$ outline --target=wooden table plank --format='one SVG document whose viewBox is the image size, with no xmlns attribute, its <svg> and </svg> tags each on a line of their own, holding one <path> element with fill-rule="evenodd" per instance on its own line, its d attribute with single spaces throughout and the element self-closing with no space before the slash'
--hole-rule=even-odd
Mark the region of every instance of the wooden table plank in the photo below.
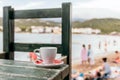
<svg viewBox="0 0 120 80">
<path fill-rule="evenodd" d="M 16 76 L 18 75 L 14 76 L 5 74 L 0 74 L 0 80 L 45 80 L 47 79 L 42 79 L 41 77 L 41 79 L 33 77 L 28 77 Z"/>
<path fill-rule="evenodd" d="M 1 80 L 15 80 L 15 76 L 17 79 L 18 80 L 61 80 L 65 78 L 68 73 L 68 71 L 64 77 L 63 74 L 66 70 L 67 72 L 69 68 L 68 69 L 68 65 L 65 64 L 61 66 L 58 68 L 51 68 L 53 69 L 49 68 L 45 68 L 37 67 L 32 63 L 30 62 L 16 61 L 10 60 L 6 60 L 0 59 L 0 79 L 3 78 L 5 78 Z"/>
<path fill-rule="evenodd" d="M 30 68 L 22 67 L 18 67 L 8 66 L 0 65 L 0 72 L 2 73 L 6 73 L 7 75 L 7 73 L 11 75 L 11 74 L 15 74 L 21 76 L 34 77 L 42 78 L 41 77 L 49 78 L 53 76 L 51 74 L 55 75 L 57 72 L 58 71 L 52 70 L 48 70 L 46 69 L 47 70 L 43 69 L 39 68 L 41 69 L 35 68 L 37 69 L 33 68 L 34 69 Z"/>
</svg>

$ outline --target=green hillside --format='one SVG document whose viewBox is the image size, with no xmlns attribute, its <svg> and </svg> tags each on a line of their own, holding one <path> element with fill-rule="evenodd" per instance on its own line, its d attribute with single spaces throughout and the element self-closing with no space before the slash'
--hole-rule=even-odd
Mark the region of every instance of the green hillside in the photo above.
<svg viewBox="0 0 120 80">
<path fill-rule="evenodd" d="M 15 20 L 15 25 L 16 27 L 20 27 L 22 31 L 25 31 L 27 29 L 28 31 L 32 30 L 30 28 L 30 26 L 35 26 L 40 27 L 40 26 L 44 27 L 47 26 L 51 27 L 60 26 L 59 23 L 51 21 L 45 21 L 38 19 L 18 19 L 20 20 Z"/>
<path fill-rule="evenodd" d="M 83 22 L 77 21 L 72 22 L 72 27 L 75 28 L 86 28 L 90 27 L 94 29 L 100 29 L 101 30 L 103 34 L 109 33 L 114 31 L 119 32 L 120 32 L 120 19 L 112 18 L 105 18 L 101 19 L 95 19 L 87 20 Z M 20 27 L 24 32 L 25 29 L 29 29 L 31 25 L 32 26 L 50 26 L 48 27 L 60 26 L 60 23 L 52 21 L 45 21 L 38 19 L 20 19 L 15 21 L 15 26 Z M 2 25 L 2 18 L 0 18 L 0 25 Z"/>
<path fill-rule="evenodd" d="M 103 32 L 101 33 L 109 33 L 114 31 L 119 32 L 120 32 L 120 19 L 109 18 L 106 18 L 102 19 L 95 19 L 87 20 L 83 22 L 81 22 L 77 21 L 73 22 L 73 27 L 82 28 L 90 27 L 94 29 L 99 29 Z"/>
<path fill-rule="evenodd" d="M 16 20 L 15 21 L 15 26 L 19 27 L 23 26 L 27 28 L 27 27 L 34 26 L 50 26 L 48 27 L 60 26 L 58 22 L 50 21 L 45 21 L 38 19 L 18 19 Z M 2 25 L 2 18 L 0 18 L 0 25 Z"/>
<path fill-rule="evenodd" d="M 48 26 L 53 27 L 58 25 L 58 23 L 57 22 L 47 21 L 43 21 L 39 19 L 20 19 L 15 21 L 15 25 L 19 27 L 20 26 L 27 26 L 25 27 L 34 26 Z"/>
</svg>

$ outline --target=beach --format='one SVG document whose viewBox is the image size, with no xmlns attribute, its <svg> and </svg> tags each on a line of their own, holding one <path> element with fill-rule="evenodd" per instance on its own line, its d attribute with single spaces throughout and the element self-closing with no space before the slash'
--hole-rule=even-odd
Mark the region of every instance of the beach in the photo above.
<svg viewBox="0 0 120 80">
<path fill-rule="evenodd" d="M 83 65 L 78 62 L 74 63 L 72 63 L 72 69 L 77 71 L 79 73 L 89 74 L 89 72 L 95 71 L 99 71 L 100 67 L 101 69 L 103 64 L 102 58 L 105 57 L 107 57 L 108 60 L 107 61 L 110 65 L 112 67 L 119 67 L 120 65 L 120 64 L 113 63 L 113 61 L 116 57 L 116 56 L 115 52 L 111 52 L 111 53 L 106 54 L 102 56 L 99 56 L 95 58 L 95 64 L 92 65 L 88 64 L 83 64 Z M 117 79 L 118 77 L 114 78 L 116 79 L 112 79 L 113 80 L 119 80 L 120 78 L 120 76 L 119 79 Z M 120 72 L 119 73 L 120 75 Z"/>
<path fill-rule="evenodd" d="M 110 65 L 111 66 L 116 66 L 116 64 L 112 62 L 115 58 L 116 56 L 114 52 L 108 54 L 106 54 L 102 56 L 98 57 L 100 56 L 95 57 L 95 61 L 94 59 L 95 63 L 96 64 L 91 65 L 87 63 L 88 64 L 83 64 L 83 65 L 79 63 L 81 62 L 72 63 L 72 69 L 74 69 L 78 71 L 78 72 L 82 72 L 85 73 L 97 68 L 101 66 L 102 66 L 103 63 L 102 60 L 103 57 L 107 57 L 108 58 L 108 62 Z"/>
</svg>

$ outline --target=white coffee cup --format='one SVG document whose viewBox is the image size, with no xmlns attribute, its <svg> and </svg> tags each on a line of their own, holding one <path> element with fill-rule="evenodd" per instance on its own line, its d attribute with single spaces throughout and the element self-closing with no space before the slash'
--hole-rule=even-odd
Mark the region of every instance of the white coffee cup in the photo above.
<svg viewBox="0 0 120 80">
<path fill-rule="evenodd" d="M 57 48 L 55 47 L 42 47 L 39 49 L 35 49 L 34 52 L 38 51 L 40 54 L 41 59 L 42 59 L 44 64 L 52 64 L 56 56 L 57 52 Z"/>
</svg>

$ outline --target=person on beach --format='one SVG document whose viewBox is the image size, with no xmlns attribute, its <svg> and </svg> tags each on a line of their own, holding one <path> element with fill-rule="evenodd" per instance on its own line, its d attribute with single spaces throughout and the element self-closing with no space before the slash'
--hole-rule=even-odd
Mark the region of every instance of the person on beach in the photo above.
<svg viewBox="0 0 120 80">
<path fill-rule="evenodd" d="M 110 66 L 107 62 L 107 58 L 105 57 L 106 58 L 102 58 L 103 62 L 103 79 L 105 79 L 109 78 L 111 74 L 111 70 Z"/>
<path fill-rule="evenodd" d="M 98 45 L 99 49 L 101 49 L 101 40 Z"/>
<path fill-rule="evenodd" d="M 116 40 L 113 40 L 113 45 L 116 46 Z"/>
<path fill-rule="evenodd" d="M 112 62 L 116 63 L 120 63 L 120 52 L 116 51 L 115 50 L 116 56 L 116 57 L 114 61 Z"/>
<path fill-rule="evenodd" d="M 85 80 L 103 80 L 100 72 L 96 72 L 95 75 L 91 74 L 86 75 Z"/>
<path fill-rule="evenodd" d="M 78 80 L 76 79 L 79 75 L 79 72 L 75 71 L 77 70 L 72 69 L 72 75 L 71 73 L 72 80 Z"/>
<path fill-rule="evenodd" d="M 96 78 L 93 79 L 96 80 L 103 80 L 101 77 L 101 73 L 100 72 L 96 72 Z"/>
<path fill-rule="evenodd" d="M 107 41 L 105 41 L 104 45 L 104 49 L 106 53 L 107 51 Z"/>
<path fill-rule="evenodd" d="M 85 45 L 83 43 L 82 47 L 83 47 L 81 51 L 81 54 L 82 64 L 86 64 L 87 62 L 87 51 Z"/>
<path fill-rule="evenodd" d="M 88 47 L 88 53 L 87 51 L 88 55 L 88 63 L 92 65 L 93 63 L 94 65 L 94 56 L 93 51 L 91 47 L 91 44 L 89 44 Z"/>
</svg>

